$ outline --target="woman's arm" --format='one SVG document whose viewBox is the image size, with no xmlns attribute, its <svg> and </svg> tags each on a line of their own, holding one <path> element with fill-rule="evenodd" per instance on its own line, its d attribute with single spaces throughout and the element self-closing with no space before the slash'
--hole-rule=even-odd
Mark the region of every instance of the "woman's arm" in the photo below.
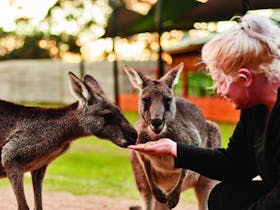
<svg viewBox="0 0 280 210">
<path fill-rule="evenodd" d="M 190 169 L 210 178 L 222 181 L 233 182 L 247 181 L 250 180 L 257 175 L 256 168 L 255 170 L 254 165 L 251 161 L 249 149 L 252 145 L 249 145 L 248 140 L 248 134 L 247 130 L 246 121 L 248 116 L 246 111 L 241 111 L 240 119 L 236 126 L 228 144 L 227 148 L 204 148 L 181 144 L 179 143 L 177 146 L 177 156 L 178 157 L 174 158 L 175 166 L 181 168 L 186 168 Z"/>
<path fill-rule="evenodd" d="M 228 145 L 228 149 L 218 148 L 213 149 L 207 148 L 203 148 L 185 144 L 177 143 L 170 139 L 164 138 L 153 142 L 149 142 L 145 144 L 133 145 L 129 146 L 129 148 L 152 155 L 170 155 L 174 157 L 175 168 L 185 168 L 190 169 L 211 178 L 223 181 L 239 182 L 243 180 L 246 181 L 250 180 L 256 176 L 256 172 L 252 165 L 250 162 L 246 132 L 246 130 L 242 116 L 236 127 Z"/>
</svg>

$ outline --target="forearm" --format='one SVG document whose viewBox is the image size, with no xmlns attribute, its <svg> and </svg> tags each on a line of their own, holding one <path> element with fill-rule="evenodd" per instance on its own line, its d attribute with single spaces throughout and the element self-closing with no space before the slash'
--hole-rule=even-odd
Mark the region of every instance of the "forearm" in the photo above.
<svg viewBox="0 0 280 210">
<path fill-rule="evenodd" d="M 217 149 L 219 148 L 214 149 L 204 148 L 183 144 L 177 143 L 177 157 L 174 158 L 175 167 L 180 168 L 186 168 L 197 172 L 201 174 L 210 178 L 222 181 L 245 181 L 250 180 L 256 175 L 255 172 L 246 161 L 240 162 L 236 160 L 231 159 L 227 153 L 226 149 Z M 242 173 L 239 172 L 242 171 Z"/>
</svg>

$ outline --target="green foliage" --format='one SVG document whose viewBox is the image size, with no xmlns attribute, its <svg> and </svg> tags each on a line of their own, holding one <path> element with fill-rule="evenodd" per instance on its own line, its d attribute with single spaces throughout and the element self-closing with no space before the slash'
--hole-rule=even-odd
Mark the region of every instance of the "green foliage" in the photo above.
<svg viewBox="0 0 280 210">
<path fill-rule="evenodd" d="M 21 47 L 17 48 L 10 52 L 6 52 L 8 53 L 0 57 L 0 60 L 17 59 L 30 59 L 34 58 L 38 59 L 45 58 L 50 58 L 50 56 L 47 50 L 46 49 L 42 49 L 39 45 L 39 41 L 42 39 L 43 35 L 41 34 L 35 34 L 31 36 L 28 35 L 24 37 L 23 36 L 24 42 L 24 43 Z"/>
<path fill-rule="evenodd" d="M 179 28 L 186 28 L 186 25 L 190 24 L 188 20 L 183 23 L 182 22 L 181 20 L 184 13 L 186 13 L 196 7 L 200 5 L 201 3 L 197 1 L 189 1 L 173 0 L 171 1 L 162 1 L 161 4 L 162 10 L 162 14 L 164 14 L 162 17 L 162 28 L 167 31 L 175 25 Z M 157 4 L 155 4 L 149 11 L 147 15 L 144 15 L 139 18 L 136 22 L 129 27 L 125 34 L 128 35 L 152 31 L 157 31 L 157 25 L 155 19 L 157 11 Z"/>
<path fill-rule="evenodd" d="M 80 52 L 80 46 L 78 46 L 76 42 L 77 38 L 75 36 L 63 33 L 59 35 L 47 35 L 39 32 L 31 35 L 18 36 L 13 33 L 9 33 L 2 35 L 2 39 L 5 37 L 9 37 L 10 39 L 14 39 L 15 43 L 20 37 L 23 41 L 23 45 L 17 48 L 15 48 L 9 52 L 7 51 L 5 55 L 0 56 L 0 60 L 19 59 L 31 59 L 54 58 L 61 58 L 63 53 L 68 52 L 79 54 Z M 40 41 L 43 41 L 45 44 L 45 46 L 40 46 Z M 1 46 L 0 44 L 0 50 L 2 48 L 5 43 Z"/>
<path fill-rule="evenodd" d="M 188 72 L 187 77 L 188 92 L 187 95 L 192 96 L 212 96 L 213 94 L 209 87 L 211 87 L 213 83 L 211 77 L 208 75 L 202 72 L 198 72 L 200 71 L 196 72 Z"/>
<path fill-rule="evenodd" d="M 194 71 L 189 71 L 187 75 L 186 81 L 187 89 L 187 96 L 203 97 L 206 96 L 206 97 L 213 96 L 214 94 L 210 87 L 213 86 L 213 81 L 210 76 L 205 73 L 201 71 L 197 71 L 193 72 Z M 181 94 L 182 96 L 183 85 L 183 81 L 182 77 L 180 77 L 178 82 L 175 87 L 175 94 L 180 96 Z"/>
<path fill-rule="evenodd" d="M 33 18 L 20 17 L 16 21 L 17 28 L 11 32 L 6 32 L 0 27 L 0 60 L 17 59 L 26 59 L 57 58 L 62 58 L 65 52 L 75 53 L 80 55 L 82 45 L 80 37 L 84 33 L 95 35 L 94 27 L 97 25 L 96 17 L 92 11 L 93 5 L 95 5 L 97 1 L 77 0 L 74 1 L 70 0 L 58 0 L 49 10 L 45 18 L 35 25 L 31 23 Z M 71 25 L 75 24 L 77 30 L 74 32 L 65 32 L 65 30 L 61 29 L 57 32 L 57 25 L 60 20 L 62 23 L 63 20 L 63 25 Z M 20 46 L 11 46 L 11 42 L 17 43 L 19 39 L 24 43 Z M 57 15 L 57 11 L 58 11 L 65 16 L 58 20 Z M 44 45 L 39 45 L 40 41 L 44 41 Z M 88 16 L 90 13 L 91 17 Z"/>
</svg>

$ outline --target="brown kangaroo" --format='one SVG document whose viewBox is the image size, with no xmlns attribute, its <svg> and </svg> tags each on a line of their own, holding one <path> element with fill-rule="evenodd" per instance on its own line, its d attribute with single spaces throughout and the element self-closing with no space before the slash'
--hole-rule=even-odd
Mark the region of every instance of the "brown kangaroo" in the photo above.
<svg viewBox="0 0 280 210">
<path fill-rule="evenodd" d="M 18 203 L 18 210 L 25 210 L 29 209 L 24 193 L 23 178 L 25 172 L 31 171 L 34 194 L 34 200 L 35 210 L 42 210 L 42 182 L 48 165 L 56 158 L 67 150 L 71 142 L 79 137 L 92 135 L 109 140 L 121 147 L 126 147 L 131 144 L 135 144 L 137 137 L 137 133 L 134 128 L 123 115 L 118 107 L 112 103 L 105 97 L 104 93 L 95 79 L 87 74 L 82 81 L 70 71 L 69 78 L 73 94 L 80 100 L 64 107 L 52 108 L 28 107 L 0 100 L 0 137 L 1 157 L 0 176 L 9 178 Z"/>
<path fill-rule="evenodd" d="M 144 143 L 157 140 L 164 137 L 170 138 L 177 142 L 189 144 L 202 147 L 219 147 L 221 140 L 219 127 L 213 122 L 204 119 L 200 110 L 193 104 L 182 98 L 174 96 L 173 88 L 177 81 L 184 64 L 180 64 L 171 70 L 158 80 L 152 80 L 128 66 L 123 66 L 132 84 L 140 90 L 139 105 L 139 112 L 140 118 L 136 125 L 136 129 L 138 133 L 137 143 Z M 174 159 L 170 156 L 154 156 L 135 151 L 131 152 L 131 163 L 137 187 L 142 197 L 144 204 L 146 210 L 165 210 L 174 208 L 179 201 L 180 192 L 192 187 L 194 187 L 198 201 L 199 210 L 208 210 L 207 203 L 210 191 L 216 182 L 190 170 L 174 168 Z M 134 207 L 130 209 L 141 209 L 141 207 Z"/>
</svg>

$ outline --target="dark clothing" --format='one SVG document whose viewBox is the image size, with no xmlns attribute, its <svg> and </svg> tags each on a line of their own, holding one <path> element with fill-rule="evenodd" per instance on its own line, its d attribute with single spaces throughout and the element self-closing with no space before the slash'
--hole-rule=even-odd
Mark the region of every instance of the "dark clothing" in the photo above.
<svg viewBox="0 0 280 210">
<path fill-rule="evenodd" d="M 271 114 L 271 117 L 267 126 L 265 126 L 266 117 L 268 112 L 265 106 L 261 105 L 246 109 L 241 110 L 240 120 L 237 124 L 232 136 L 226 149 L 222 148 L 210 149 L 177 143 L 177 158 L 174 159 L 176 167 L 190 169 L 208 177 L 227 183 L 249 183 L 255 176 L 260 175 L 265 186 L 270 190 L 266 195 L 261 197 L 248 208 L 248 210 L 280 210 L 280 99 L 280 95 L 278 90 L 278 98 Z"/>
<path fill-rule="evenodd" d="M 262 181 L 252 181 L 250 182 L 237 184 L 239 183 L 233 183 L 235 184 L 221 182 L 214 187 L 210 195 L 208 203 L 209 210 L 228 210 L 247 209 L 255 202 L 261 197 L 268 193 L 268 189 L 264 185 Z"/>
</svg>

